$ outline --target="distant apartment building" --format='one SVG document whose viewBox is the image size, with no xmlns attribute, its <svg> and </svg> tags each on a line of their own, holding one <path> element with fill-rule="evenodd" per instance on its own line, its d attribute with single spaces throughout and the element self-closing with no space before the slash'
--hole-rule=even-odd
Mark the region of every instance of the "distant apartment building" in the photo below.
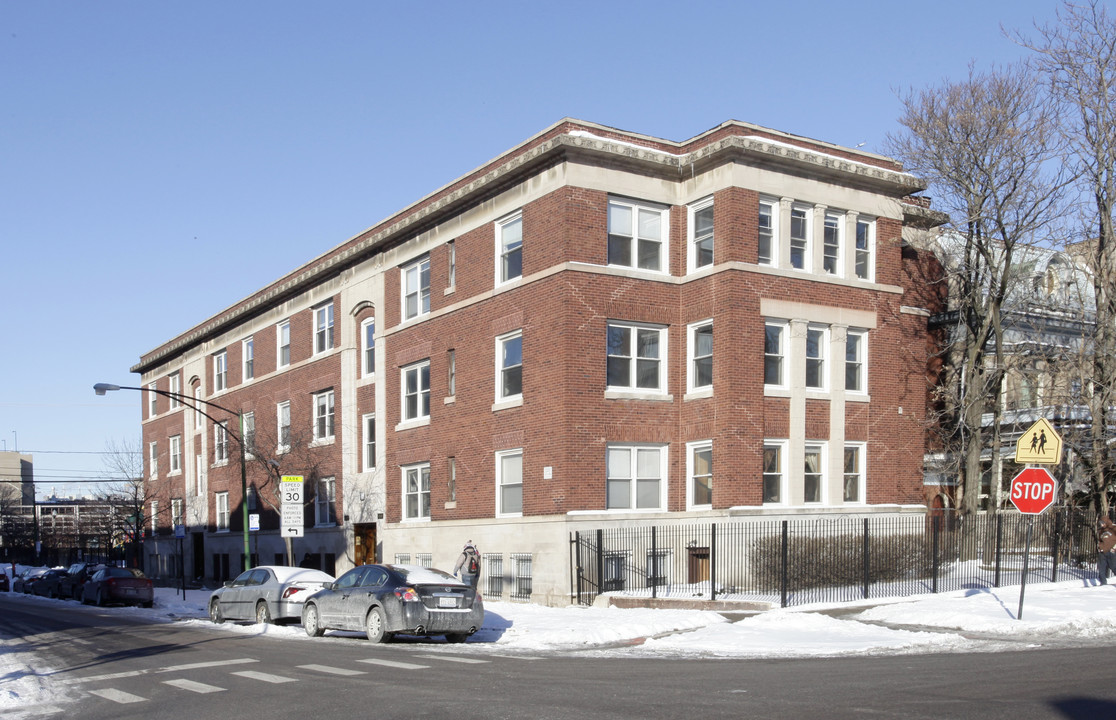
<svg viewBox="0 0 1116 720">
<path fill-rule="evenodd" d="M 284 474 L 306 478 L 302 536 L 289 538 L 294 560 L 337 572 L 366 561 L 407 562 L 451 569 L 463 544 L 471 539 L 483 553 L 482 588 L 487 596 L 563 605 L 570 597 L 570 535 L 574 530 L 671 520 L 922 511 L 927 400 L 927 319 L 936 308 L 921 267 L 926 257 L 903 238 L 932 223 L 924 206 L 906 199 L 923 186 L 890 158 L 733 121 L 678 143 L 567 118 L 144 355 L 136 366 L 146 392 L 142 419 L 149 520 L 148 557 L 182 556 L 189 576 L 222 581 L 242 568 L 243 502 L 260 526 L 251 532 L 252 563 L 288 562 L 275 489 Z M 247 448 L 247 496 L 240 490 L 240 438 Z"/>
</svg>

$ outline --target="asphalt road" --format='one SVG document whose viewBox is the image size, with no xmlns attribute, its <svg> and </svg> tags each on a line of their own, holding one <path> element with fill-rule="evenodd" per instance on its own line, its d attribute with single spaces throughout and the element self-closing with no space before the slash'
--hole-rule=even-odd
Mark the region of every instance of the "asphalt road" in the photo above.
<svg viewBox="0 0 1116 720">
<path fill-rule="evenodd" d="M 250 635 L 221 627 L 137 619 L 113 609 L 51 603 L 0 593 L 0 652 L 11 653 L 34 670 L 53 692 L 50 702 L 35 706 L 0 707 L 5 720 L 72 716 L 86 720 L 130 719 L 293 718 L 536 718 L 540 720 L 580 718 L 911 718 L 1006 719 L 1107 717 L 1116 711 L 1109 647 L 1096 647 L 987 653 L 788 660 L 655 659 L 584 654 L 497 655 L 489 649 L 424 640 L 375 646 L 358 637 L 297 638 Z"/>
</svg>

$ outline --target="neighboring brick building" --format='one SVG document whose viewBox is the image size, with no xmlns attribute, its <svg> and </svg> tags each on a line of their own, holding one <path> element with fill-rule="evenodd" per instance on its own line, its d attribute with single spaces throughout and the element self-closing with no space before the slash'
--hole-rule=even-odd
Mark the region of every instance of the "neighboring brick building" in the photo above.
<svg viewBox="0 0 1116 720">
<path fill-rule="evenodd" d="M 486 593 L 560 604 L 569 600 L 569 532 L 626 522 L 730 516 L 921 511 L 927 384 L 927 317 L 933 309 L 919 254 L 902 241 L 906 229 L 928 224 L 926 208 L 902 200 L 922 186 L 888 158 L 731 121 L 680 144 L 566 119 L 145 355 L 134 368 L 146 385 L 248 413 L 249 479 L 263 523 L 252 550 L 265 563 L 283 551 L 271 494 L 279 473 L 311 477 L 304 538 L 294 538 L 294 556 L 338 572 L 358 561 L 403 560 L 451 569 L 463 542 L 473 539 L 486 557 L 485 572 L 508 582 L 485 585 Z M 187 565 L 195 576 L 223 579 L 240 569 L 240 480 L 236 445 L 206 418 L 159 395 L 146 394 L 143 428 L 156 530 L 148 554 L 172 554 L 171 527 L 185 525 Z"/>
</svg>

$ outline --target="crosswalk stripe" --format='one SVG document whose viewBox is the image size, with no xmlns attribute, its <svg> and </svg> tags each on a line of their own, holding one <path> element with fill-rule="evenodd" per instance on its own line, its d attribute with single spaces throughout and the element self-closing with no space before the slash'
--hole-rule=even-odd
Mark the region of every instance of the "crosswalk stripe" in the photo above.
<svg viewBox="0 0 1116 720">
<path fill-rule="evenodd" d="M 449 655 L 419 654 L 416 657 L 426 658 L 466 664 L 483 664 L 492 662 L 488 660 L 466 657 Z"/>
<path fill-rule="evenodd" d="M 145 698 L 115 689 L 111 688 L 107 689 L 89 691 L 92 694 L 117 703 L 122 704 L 141 702 L 147 700 Z"/>
<path fill-rule="evenodd" d="M 253 671 L 239 671 L 231 674 L 251 679 L 257 680 L 274 684 L 278 684 L 297 681 L 296 679 L 265 673 Z"/>
<path fill-rule="evenodd" d="M 174 680 L 163 681 L 164 684 L 197 693 L 205 694 L 224 691 L 224 688 L 186 679 L 178 679 Z"/>
<path fill-rule="evenodd" d="M 321 665 L 311 664 L 298 666 L 301 669 L 332 674 L 336 675 L 349 676 L 362 675 L 367 673 L 365 671 Z"/>
<path fill-rule="evenodd" d="M 358 660 L 358 662 L 378 665 L 403 669 L 426 669 L 430 666 L 401 662 L 370 658 Z"/>
</svg>

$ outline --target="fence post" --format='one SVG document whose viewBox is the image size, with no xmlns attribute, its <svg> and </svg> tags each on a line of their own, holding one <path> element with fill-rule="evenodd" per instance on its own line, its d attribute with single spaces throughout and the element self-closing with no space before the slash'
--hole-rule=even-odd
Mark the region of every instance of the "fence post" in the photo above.
<svg viewBox="0 0 1116 720">
<path fill-rule="evenodd" d="M 710 548 L 710 600 L 715 602 L 717 593 L 716 588 L 716 570 L 717 564 L 716 523 L 711 523 Z"/>
<path fill-rule="evenodd" d="M 657 599 L 657 583 L 655 579 L 659 561 L 657 552 L 656 533 L 656 526 L 651 526 L 651 545 L 652 547 L 650 567 L 648 573 L 652 588 L 652 599 Z"/>
<path fill-rule="evenodd" d="M 574 600 L 576 604 L 581 604 L 581 575 L 580 552 L 580 531 L 574 531 L 572 540 L 574 547 L 571 552 L 573 556 L 571 559 L 573 563 L 571 582 L 571 590 L 574 595 Z"/>
<path fill-rule="evenodd" d="M 1059 562 L 1059 544 L 1062 522 L 1062 515 L 1061 511 L 1055 511 L 1054 520 L 1054 535 L 1052 543 L 1052 569 L 1051 582 L 1056 582 Z"/>
<path fill-rule="evenodd" d="M 932 593 L 938 593 L 939 562 L 939 545 L 940 523 L 941 518 L 934 515 L 932 525 L 933 530 L 932 535 Z"/>
<path fill-rule="evenodd" d="M 788 565 L 788 521 L 783 519 L 782 524 L 781 551 L 781 607 L 787 607 Z"/>
<path fill-rule="evenodd" d="M 870 571 L 870 563 L 869 554 L 870 550 L 869 533 L 869 521 L 866 516 L 863 520 L 864 529 L 863 538 L 863 598 L 867 599 L 869 595 Z"/>
<path fill-rule="evenodd" d="M 994 587 L 1000 587 L 1001 565 L 1002 526 L 1003 515 L 996 514 L 996 526 L 995 530 L 996 534 L 995 543 L 995 560 L 994 583 Z"/>
<path fill-rule="evenodd" d="M 596 558 L 597 580 L 597 592 L 598 596 L 604 590 L 603 547 L 603 529 L 596 530 Z"/>
</svg>

